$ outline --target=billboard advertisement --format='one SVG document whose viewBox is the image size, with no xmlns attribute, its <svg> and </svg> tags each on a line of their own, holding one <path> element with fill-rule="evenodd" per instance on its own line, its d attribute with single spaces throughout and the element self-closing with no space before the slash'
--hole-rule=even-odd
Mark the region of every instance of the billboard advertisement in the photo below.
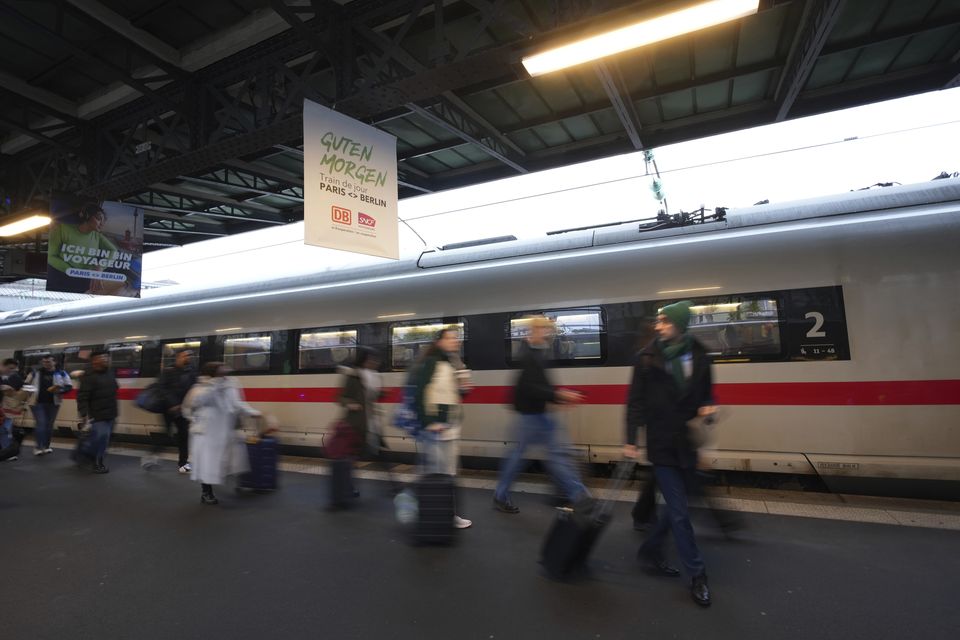
<svg viewBox="0 0 960 640">
<path fill-rule="evenodd" d="M 47 291 L 130 297 L 140 297 L 143 239 L 143 211 L 136 207 L 114 202 L 101 202 L 64 197 L 54 197 L 51 203 L 51 215 L 54 219 L 49 232 L 47 259 Z"/>
<path fill-rule="evenodd" d="M 395 259 L 399 259 L 396 140 L 394 136 L 305 99 L 304 106 L 304 134 L 305 244 Z"/>
</svg>

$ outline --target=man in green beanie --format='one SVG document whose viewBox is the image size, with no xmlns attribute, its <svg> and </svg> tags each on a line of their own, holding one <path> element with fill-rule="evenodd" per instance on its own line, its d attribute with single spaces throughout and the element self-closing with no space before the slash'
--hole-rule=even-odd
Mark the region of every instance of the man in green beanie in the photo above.
<svg viewBox="0 0 960 640">
<path fill-rule="evenodd" d="M 640 548 L 638 556 L 660 575 L 679 576 L 681 572 L 668 564 L 662 551 L 668 531 L 672 531 L 678 552 L 691 582 L 691 595 L 697 604 L 708 607 L 711 600 L 704 563 L 696 544 L 688 510 L 687 493 L 697 485 L 694 475 L 697 462 L 697 451 L 691 440 L 687 423 L 695 417 L 713 414 L 711 366 L 704 347 L 688 333 L 691 302 L 681 301 L 664 307 L 658 312 L 655 327 L 658 337 L 638 353 L 628 399 L 626 443 L 623 454 L 629 458 L 637 458 L 636 438 L 639 427 L 646 427 L 647 457 L 653 466 L 655 478 L 666 503 L 666 509 Z"/>
</svg>

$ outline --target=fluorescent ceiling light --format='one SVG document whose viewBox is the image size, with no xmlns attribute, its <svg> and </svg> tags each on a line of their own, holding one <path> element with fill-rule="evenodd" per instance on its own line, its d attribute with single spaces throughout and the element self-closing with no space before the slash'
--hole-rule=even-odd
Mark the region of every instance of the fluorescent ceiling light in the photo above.
<svg viewBox="0 0 960 640">
<path fill-rule="evenodd" d="M 711 0 L 684 9 L 617 29 L 523 58 L 522 63 L 531 76 L 537 76 L 586 62 L 595 60 L 743 17 L 757 12 L 760 0 Z"/>
<path fill-rule="evenodd" d="M 410 312 L 408 313 L 402 313 L 383 315 L 378 315 L 377 318 L 380 319 L 385 319 L 407 317 L 411 317 L 417 314 L 414 312 Z"/>
<path fill-rule="evenodd" d="M 138 335 L 136 336 L 127 336 L 123 339 L 128 340 L 143 339 L 148 337 L 144 335 Z"/>
<path fill-rule="evenodd" d="M 238 331 L 242 329 L 242 327 L 230 327 L 226 328 L 216 329 L 215 332 L 223 332 Z"/>
<path fill-rule="evenodd" d="M 65 346 L 69 344 L 68 342 L 60 342 L 56 343 L 52 343 L 48 346 Z"/>
<path fill-rule="evenodd" d="M 6 237 L 15 236 L 30 231 L 44 227 L 50 224 L 51 218 L 45 215 L 34 215 L 0 226 L 0 237 Z"/>
<path fill-rule="evenodd" d="M 722 288 L 721 286 L 706 286 L 708 287 L 703 287 L 683 289 L 679 289 L 658 291 L 657 293 L 662 295 L 664 294 L 685 293 L 705 291 L 718 290 Z"/>
</svg>

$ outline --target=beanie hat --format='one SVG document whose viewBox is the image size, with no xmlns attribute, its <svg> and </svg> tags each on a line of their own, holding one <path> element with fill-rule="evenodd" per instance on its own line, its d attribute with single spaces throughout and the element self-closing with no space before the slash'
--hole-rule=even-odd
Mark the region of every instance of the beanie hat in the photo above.
<svg viewBox="0 0 960 640">
<path fill-rule="evenodd" d="M 693 302 L 687 301 L 680 301 L 662 308 L 659 313 L 665 316 L 677 329 L 681 334 L 686 333 L 690 319 L 690 308 Z"/>
</svg>

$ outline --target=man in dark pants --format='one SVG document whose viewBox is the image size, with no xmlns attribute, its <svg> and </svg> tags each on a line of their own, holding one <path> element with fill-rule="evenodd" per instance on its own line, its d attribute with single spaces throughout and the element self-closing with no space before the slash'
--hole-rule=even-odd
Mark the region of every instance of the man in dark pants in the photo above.
<svg viewBox="0 0 960 640">
<path fill-rule="evenodd" d="M 189 421 L 182 415 L 181 408 L 182 403 L 187 393 L 197 380 L 197 371 L 192 365 L 193 350 L 183 349 L 176 354 L 174 365 L 165 369 L 161 374 L 160 383 L 165 393 L 167 409 L 164 416 L 166 432 L 171 435 L 175 427 L 178 450 L 178 469 L 181 474 L 186 474 L 190 472 L 188 445 L 189 441 Z"/>
<path fill-rule="evenodd" d="M 568 500 L 575 502 L 589 495 L 570 459 L 558 424 L 547 410 L 547 403 L 576 403 L 584 399 L 580 393 L 566 389 L 557 389 L 550 383 L 546 370 L 547 353 L 553 341 L 554 328 L 552 321 L 544 317 L 536 316 L 528 319 L 530 326 L 530 333 L 521 346 L 519 358 L 521 368 L 514 392 L 514 404 L 520 419 L 517 429 L 517 444 L 503 461 L 493 501 L 495 509 L 507 513 L 519 513 L 519 508 L 509 499 L 509 490 L 516 476 L 522 469 L 524 452 L 529 445 L 544 444 L 547 449 L 546 467 L 548 471 Z"/>
<path fill-rule="evenodd" d="M 703 346 L 687 333 L 691 302 L 683 301 L 665 307 L 659 312 L 656 323 L 657 338 L 640 352 L 634 371 L 628 401 L 626 442 L 623 454 L 629 458 L 637 458 L 636 438 L 638 428 L 646 426 L 647 457 L 653 466 L 655 479 L 666 503 L 665 513 L 658 520 L 637 554 L 662 575 L 677 576 L 681 572 L 668 564 L 663 554 L 663 546 L 668 530 L 672 531 L 678 552 L 691 581 L 691 594 L 697 605 L 708 606 L 711 602 L 704 562 L 697 547 L 688 511 L 687 494 L 696 484 L 697 452 L 691 441 L 687 422 L 698 416 L 713 415 L 711 366 Z"/>
<path fill-rule="evenodd" d="M 104 458 L 118 413 L 118 404 L 117 399 L 118 385 L 110 367 L 109 353 L 105 351 L 96 351 L 91 356 L 91 367 L 81 378 L 77 399 L 78 415 L 84 423 L 88 423 L 92 431 L 94 463 L 93 472 L 101 475 L 109 472 L 104 463 Z"/>
</svg>

